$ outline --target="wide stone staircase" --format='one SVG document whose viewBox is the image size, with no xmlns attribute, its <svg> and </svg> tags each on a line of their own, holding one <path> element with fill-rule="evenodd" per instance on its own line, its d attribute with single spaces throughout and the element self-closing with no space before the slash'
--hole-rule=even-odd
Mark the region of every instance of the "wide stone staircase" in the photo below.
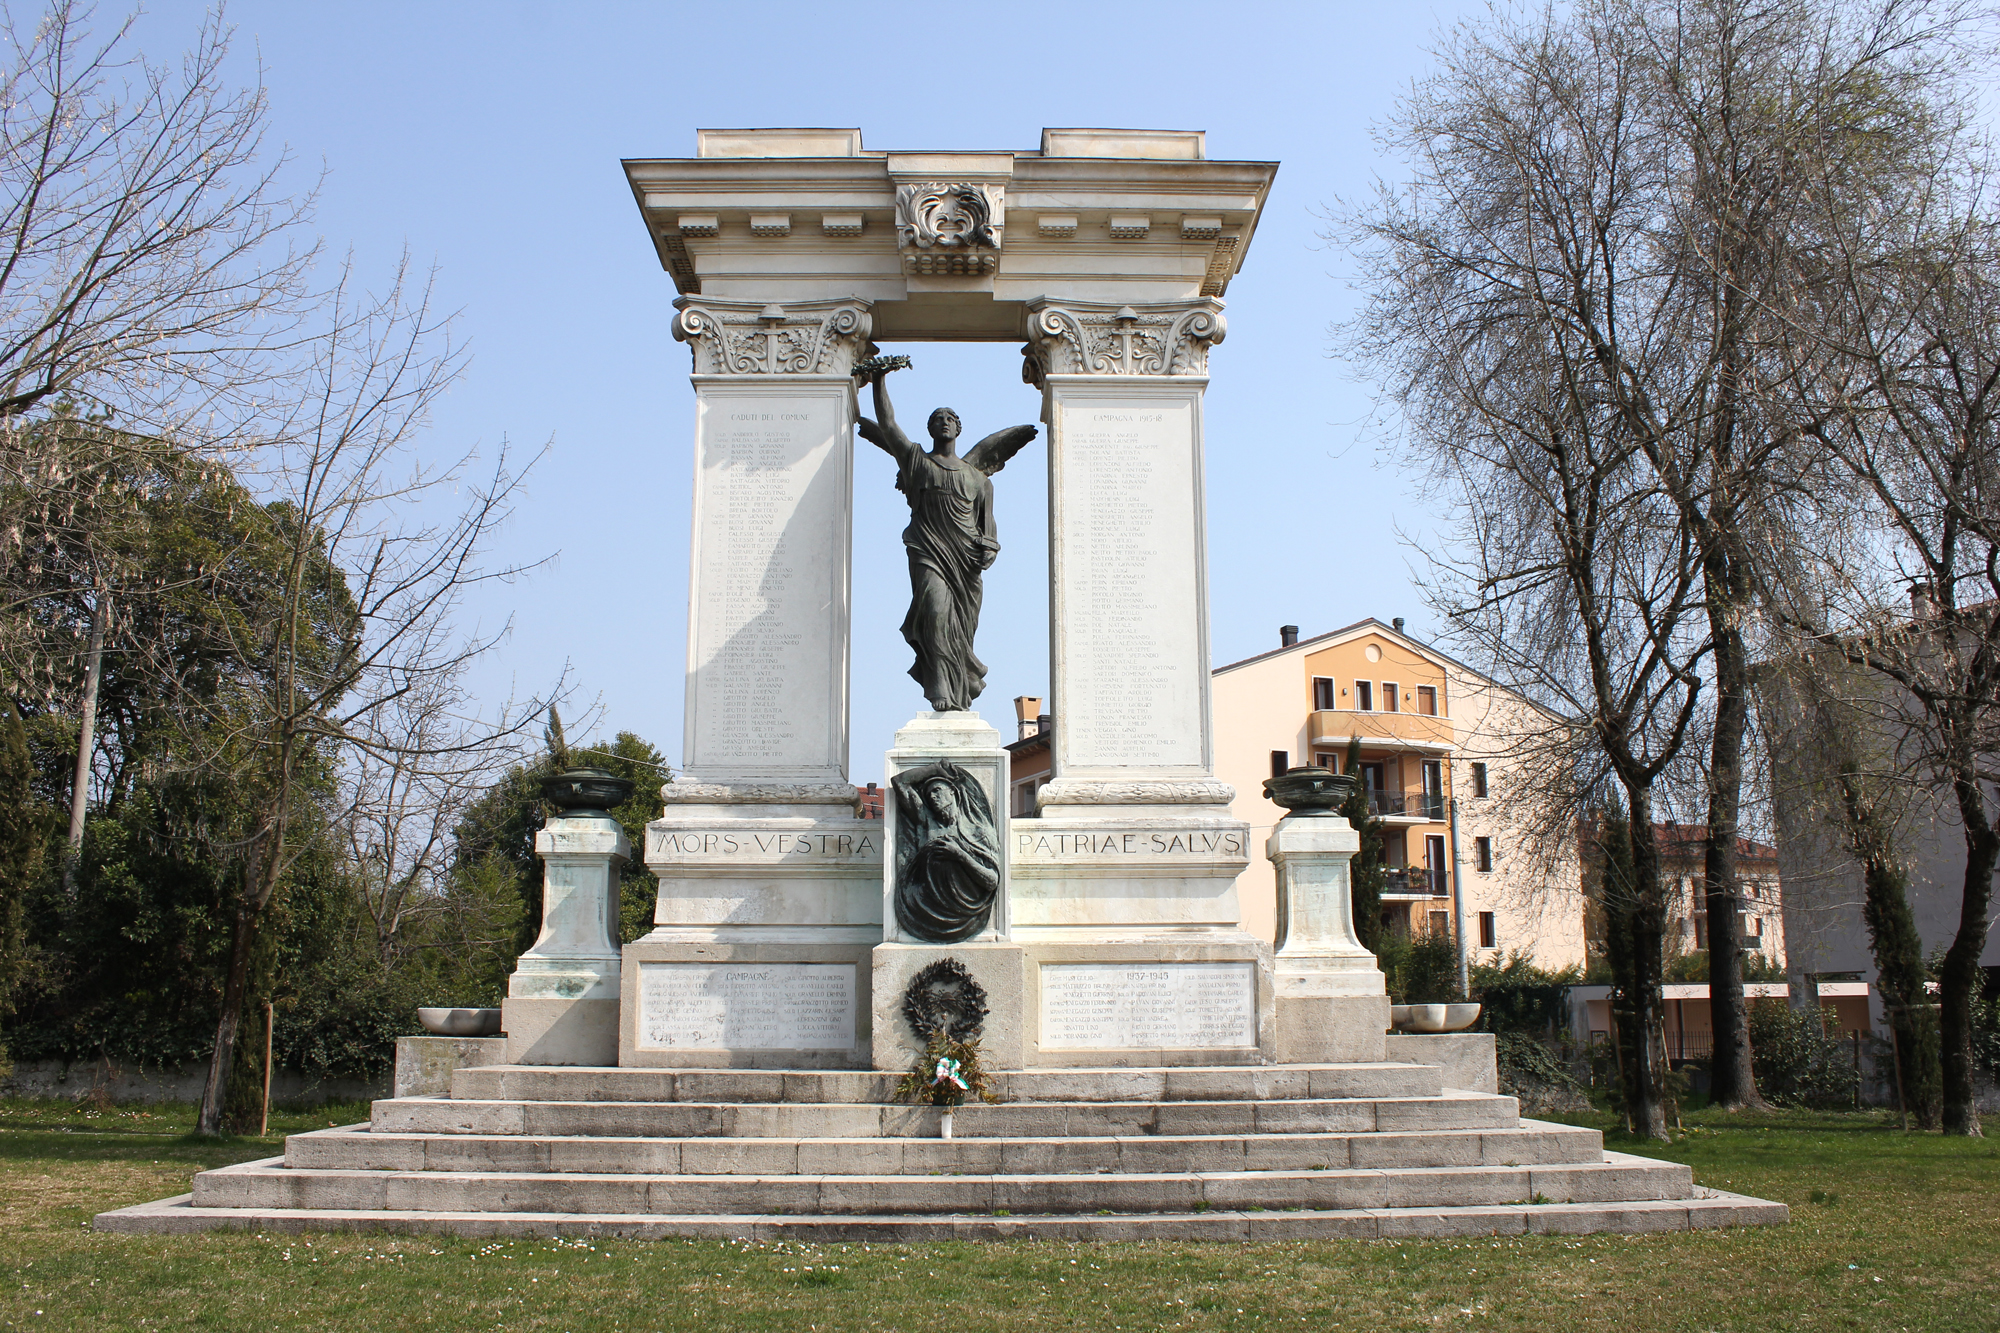
<svg viewBox="0 0 2000 1333">
<path fill-rule="evenodd" d="M 455 1071 L 449 1097 L 378 1100 L 367 1123 L 288 1136 L 284 1156 L 200 1173 L 190 1194 L 98 1215 L 98 1229 L 134 1232 L 362 1229 L 471 1235 L 568 1234 L 893 1241 L 1003 1237 L 1242 1240 L 1681 1230 L 1785 1221 L 1785 1206 L 1695 1186 L 1686 1166 L 1605 1151 L 1598 1131 L 1521 1119 L 1514 1098 L 1444 1088 L 1434 1065 L 1374 1064 L 1033 1070 L 996 1075 L 1000 1103 L 959 1107 L 951 1139 L 940 1138 L 940 1112 L 893 1102 L 894 1074 L 862 1072 L 620 1069 L 493 1066 Z"/>
</svg>

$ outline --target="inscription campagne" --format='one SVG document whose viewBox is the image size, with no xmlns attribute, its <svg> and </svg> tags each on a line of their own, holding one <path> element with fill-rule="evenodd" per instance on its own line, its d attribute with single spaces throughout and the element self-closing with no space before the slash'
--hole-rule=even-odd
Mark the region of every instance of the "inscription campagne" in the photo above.
<svg viewBox="0 0 2000 1333">
<path fill-rule="evenodd" d="M 1197 857 L 1240 857 L 1246 855 L 1246 834 L 1240 830 L 1200 831 L 1152 830 L 1068 833 L 1027 831 L 1014 827 L 1014 854 L 1016 858 Z"/>
<path fill-rule="evenodd" d="M 1247 962 L 1202 963 L 1044 964 L 1040 971 L 1041 1015 L 1040 1045 L 1047 1049 L 1224 1049 L 1256 1046 L 1255 966 Z"/>
<path fill-rule="evenodd" d="M 649 1049 L 766 1049 L 847 1050 L 856 1041 L 856 970 L 851 964 L 746 964 L 644 963 L 640 964 L 638 1046 Z"/>
</svg>

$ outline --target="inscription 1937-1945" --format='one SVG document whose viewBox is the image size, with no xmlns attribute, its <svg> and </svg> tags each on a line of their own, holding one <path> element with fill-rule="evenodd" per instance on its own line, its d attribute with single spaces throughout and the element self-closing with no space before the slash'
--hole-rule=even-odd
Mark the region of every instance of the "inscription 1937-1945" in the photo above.
<svg viewBox="0 0 2000 1333">
<path fill-rule="evenodd" d="M 710 858 L 757 860 L 772 860 L 790 858 L 880 858 L 881 842 L 875 833 L 788 832 L 758 833 L 731 831 L 684 830 L 652 832 L 648 840 L 647 859 Z"/>
<path fill-rule="evenodd" d="M 1241 830 L 1189 831 L 1157 830 L 1135 830 L 1102 832 L 1048 833 L 1022 830 L 1017 826 L 1014 831 L 1016 858 L 1155 857 L 1203 856 L 1236 857 L 1246 855 L 1246 837 Z"/>
</svg>

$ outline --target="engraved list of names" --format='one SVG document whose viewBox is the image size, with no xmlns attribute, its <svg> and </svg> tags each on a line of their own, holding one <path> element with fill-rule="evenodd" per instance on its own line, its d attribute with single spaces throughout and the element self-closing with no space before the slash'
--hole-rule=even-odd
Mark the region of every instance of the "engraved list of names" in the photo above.
<svg viewBox="0 0 2000 1333">
<path fill-rule="evenodd" d="M 1251 1047 L 1257 1045 L 1254 964 L 1247 962 L 1214 963 L 1044 964 L 1040 971 L 1040 1045 L 1046 1049 L 1101 1049 L 1124 1048 L 1202 1049 Z"/>
<path fill-rule="evenodd" d="M 689 766 L 804 775 L 820 769 L 838 772 L 845 733 L 837 724 L 846 646 L 839 617 L 846 605 L 845 562 L 829 553 L 846 551 L 845 456 L 837 440 L 841 417 L 837 396 L 737 395 L 704 393 L 701 406 L 696 527 L 696 587 L 690 655 Z"/>
<path fill-rule="evenodd" d="M 850 964 L 750 964 L 642 963 L 638 988 L 640 1012 L 636 1044 L 643 1049 L 731 1050 L 749 1049 L 850 1050 L 856 1043 L 856 968 Z"/>
<path fill-rule="evenodd" d="M 1063 700 L 1064 755 L 1070 765 L 1199 765 L 1203 762 L 1201 696 L 1205 665 L 1200 642 L 1196 497 L 1190 403 L 1091 399 L 1063 404 L 1059 478 L 1064 647 L 1058 696 Z"/>
</svg>

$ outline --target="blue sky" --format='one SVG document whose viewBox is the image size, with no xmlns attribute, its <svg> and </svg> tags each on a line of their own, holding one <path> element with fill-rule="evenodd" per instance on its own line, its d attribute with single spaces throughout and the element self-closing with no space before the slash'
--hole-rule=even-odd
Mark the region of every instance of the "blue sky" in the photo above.
<svg viewBox="0 0 2000 1333">
<path fill-rule="evenodd" d="M 307 175 L 328 170 L 317 223 L 335 255 L 351 246 L 364 272 L 385 275 L 403 248 L 439 272 L 439 293 L 472 346 L 472 367 L 436 412 L 424 447 L 442 457 L 472 445 L 552 446 L 501 541 L 502 558 L 557 557 L 543 572 L 470 605 L 467 626 L 514 619 L 515 633 L 474 680 L 488 701 L 537 692 L 568 662 L 585 699 L 602 699 L 604 727 L 637 731 L 679 762 L 684 680 L 692 397 L 687 353 L 668 333 L 674 289 L 655 259 L 620 169 L 620 158 L 692 156 L 696 127 L 859 126 L 870 149 L 1034 149 L 1045 125 L 1205 129 L 1209 157 L 1283 163 L 1244 270 L 1228 291 L 1229 338 L 1212 356 L 1207 425 L 1212 659 L 1227 663 L 1276 645 L 1279 624 L 1298 623 L 1307 636 L 1372 614 L 1426 627 L 1403 537 L 1426 532 L 1425 508 L 1365 431 L 1373 394 L 1329 356 L 1328 324 L 1350 308 L 1345 259 L 1318 240 L 1321 207 L 1395 168 L 1379 157 L 1369 129 L 1427 64 L 1437 28 L 1484 5 L 1198 4 L 914 7 L 866 4 L 356 3 L 240 0 L 229 7 L 240 79 L 264 72 L 275 132 Z M 865 446 L 857 468 L 851 777 L 877 779 L 893 731 L 923 704 L 897 629 L 909 596 L 898 537 L 906 516 L 888 460 Z M 1047 693 L 1045 456 L 1035 444 L 996 479 L 1002 555 L 988 581 L 979 649 L 990 670 L 980 712 L 1009 731 L 1013 695 Z M 1039 416 L 1038 394 L 1020 383 L 1015 345 L 897 347 L 917 362 L 894 385 L 908 417 L 953 404 L 973 436 Z M 201 6 L 159 4 L 138 28 L 141 48 L 160 59 L 186 46 Z"/>
</svg>

